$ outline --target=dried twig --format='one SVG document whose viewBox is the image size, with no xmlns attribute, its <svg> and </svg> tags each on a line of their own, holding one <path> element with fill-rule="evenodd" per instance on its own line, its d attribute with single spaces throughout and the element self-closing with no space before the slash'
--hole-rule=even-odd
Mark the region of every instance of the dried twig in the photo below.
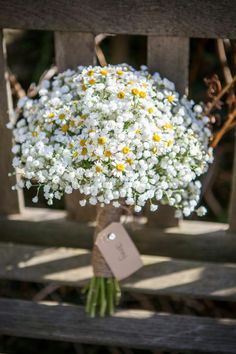
<svg viewBox="0 0 236 354">
<path fill-rule="evenodd" d="M 231 87 L 236 81 L 236 75 L 235 75 L 230 83 L 229 83 L 213 98 L 212 102 L 209 103 L 206 108 L 204 113 L 207 115 L 209 115 L 213 108 L 216 107 L 220 100 L 228 91 Z"/>
<path fill-rule="evenodd" d="M 59 288 L 61 287 L 61 285 L 52 283 L 46 286 L 42 289 L 34 296 L 33 301 L 41 301 L 43 300 L 49 295 L 55 291 Z"/>
<path fill-rule="evenodd" d="M 219 39 L 221 38 L 217 39 L 217 48 L 218 54 L 222 68 L 222 69 L 226 83 L 229 84 L 232 80 L 233 78 L 231 72 L 229 68 L 226 54 L 225 50 L 224 43 L 223 39 Z"/>
<path fill-rule="evenodd" d="M 102 33 L 95 37 L 95 51 L 100 65 L 102 66 L 106 66 L 107 64 L 107 62 L 104 54 L 100 46 L 101 42 L 106 38 L 109 36 L 114 36 L 114 34 L 110 34 Z"/>
<path fill-rule="evenodd" d="M 218 131 L 214 137 L 212 142 L 211 143 L 211 147 L 215 148 L 216 147 L 223 136 L 229 129 L 230 125 L 232 124 L 234 119 L 236 116 L 236 107 L 229 115 L 227 119 L 222 128 Z"/>
<path fill-rule="evenodd" d="M 32 83 L 28 89 L 27 94 L 28 97 L 34 98 L 38 93 L 40 85 L 44 80 L 51 80 L 52 78 L 57 72 L 58 71 L 57 66 L 52 66 L 50 69 L 45 71 L 41 76 L 39 80 L 39 82 L 37 86 L 35 83 Z"/>
<path fill-rule="evenodd" d="M 25 96 L 26 94 L 24 90 L 18 81 L 15 75 L 8 71 L 7 76 L 7 80 L 9 80 L 11 88 L 11 91 L 13 95 L 15 95 L 16 98 L 19 99 Z"/>
</svg>

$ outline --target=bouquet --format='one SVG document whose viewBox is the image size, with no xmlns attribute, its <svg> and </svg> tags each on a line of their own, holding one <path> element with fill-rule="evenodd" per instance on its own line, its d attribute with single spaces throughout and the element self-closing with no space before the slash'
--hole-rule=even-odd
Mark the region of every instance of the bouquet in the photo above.
<svg viewBox="0 0 236 354">
<path fill-rule="evenodd" d="M 205 213 L 205 207 L 198 207 L 201 189 L 199 178 L 207 169 L 212 160 L 212 151 L 208 143 L 211 132 L 208 126 L 208 117 L 204 116 L 202 106 L 177 94 L 173 83 L 156 73 L 151 75 L 144 65 L 139 71 L 125 64 L 118 65 L 79 67 L 76 71 L 68 70 L 55 76 L 52 82 L 42 81 L 38 99 L 23 98 L 18 103 L 18 118 L 13 128 L 15 144 L 13 148 L 14 157 L 12 166 L 23 170 L 22 178 L 15 188 L 36 187 L 36 193 L 33 202 L 37 203 L 39 190 L 42 189 L 47 202 L 51 205 L 54 199 L 61 199 L 64 193 L 70 194 L 74 190 L 79 190 L 83 198 L 77 202 L 83 207 L 87 203 L 98 205 L 96 234 L 113 221 L 119 221 L 123 206 L 129 206 L 139 213 L 145 205 L 149 205 L 151 211 L 156 211 L 159 204 L 166 204 L 176 208 L 176 217 L 188 216 L 195 210 L 200 216 Z M 94 277 L 87 288 L 87 299 L 86 310 L 92 317 L 98 311 L 101 316 L 113 312 L 114 304 L 118 302 L 120 294 L 119 285 L 95 244 L 93 252 Z"/>
</svg>

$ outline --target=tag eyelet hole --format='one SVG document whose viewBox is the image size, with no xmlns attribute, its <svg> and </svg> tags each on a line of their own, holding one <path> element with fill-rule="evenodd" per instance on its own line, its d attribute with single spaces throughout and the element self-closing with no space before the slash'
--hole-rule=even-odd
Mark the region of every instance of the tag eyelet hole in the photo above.
<svg viewBox="0 0 236 354">
<path fill-rule="evenodd" d="M 107 235 L 107 239 L 110 241 L 112 241 L 116 239 L 116 234 L 114 233 L 110 233 Z"/>
</svg>

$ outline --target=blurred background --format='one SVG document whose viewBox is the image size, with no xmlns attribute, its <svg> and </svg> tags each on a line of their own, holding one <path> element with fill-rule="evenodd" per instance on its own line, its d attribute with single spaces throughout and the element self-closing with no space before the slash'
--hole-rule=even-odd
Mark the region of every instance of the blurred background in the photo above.
<svg viewBox="0 0 236 354">
<path fill-rule="evenodd" d="M 56 72 L 55 64 L 54 45 L 53 33 L 45 31 L 34 31 L 6 30 L 5 34 L 7 46 L 9 68 L 11 73 L 12 88 L 15 101 L 23 91 L 27 92 L 32 91 L 44 73 L 51 69 L 51 74 Z M 236 46 L 235 41 L 215 39 L 191 39 L 190 48 L 189 96 L 196 101 L 206 102 L 209 98 L 209 91 L 213 90 L 218 90 L 226 84 L 228 79 L 227 75 L 234 75 L 236 64 Z M 218 146 L 215 151 L 215 161 L 207 178 L 203 176 L 204 189 L 203 198 L 202 202 L 208 208 L 208 213 L 205 217 L 205 220 L 221 222 L 227 222 L 227 218 L 232 174 L 233 150 L 233 143 L 234 135 L 232 129 L 224 137 Z M 111 36 L 107 35 L 100 45 L 100 48 L 106 59 L 107 63 L 114 64 L 126 62 L 137 68 L 141 65 L 146 63 L 146 52 L 147 40 L 145 36 L 137 36 L 121 35 Z M 229 98 L 227 95 L 222 104 L 221 110 L 216 112 L 214 116 L 214 130 L 219 129 L 228 115 L 226 109 Z M 25 191 L 26 206 L 32 206 L 31 201 L 34 191 Z M 64 201 L 54 203 L 53 208 L 64 209 Z M 47 207 L 41 195 L 40 204 L 35 205 L 38 207 Z M 196 218 L 195 214 L 190 218 Z"/>
</svg>

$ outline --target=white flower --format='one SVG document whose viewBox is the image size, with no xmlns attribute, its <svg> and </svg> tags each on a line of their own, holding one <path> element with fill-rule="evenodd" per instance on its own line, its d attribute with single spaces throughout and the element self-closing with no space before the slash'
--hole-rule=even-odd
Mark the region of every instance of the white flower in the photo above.
<svg viewBox="0 0 236 354">
<path fill-rule="evenodd" d="M 80 201 L 80 205 L 91 204 L 112 204 L 119 208 L 119 198 L 124 198 L 126 205 L 133 205 L 138 213 L 148 202 L 152 211 L 157 210 L 157 203 L 172 205 L 187 216 L 197 207 L 201 189 L 198 177 L 206 171 L 213 158 L 212 150 L 207 145 L 211 133 L 207 126 L 209 118 L 204 116 L 201 106 L 195 105 L 185 97 L 179 97 L 173 83 L 156 73 L 150 76 L 145 66 L 139 72 L 126 64 L 116 66 L 109 65 L 102 68 L 98 66 L 80 67 L 76 71 L 68 70 L 55 77 L 52 83 L 46 81 L 41 84 L 38 99 L 25 98 L 18 103 L 20 118 L 13 127 L 15 145 L 12 150 L 15 155 L 13 162 L 14 167 L 24 169 L 25 183 L 21 182 L 16 188 L 31 187 L 31 178 L 43 185 L 43 191 L 49 205 L 53 203 L 53 198 L 60 199 L 64 193 L 70 194 L 77 189 L 89 198 Z M 197 213 L 203 214 L 201 207 Z"/>
<path fill-rule="evenodd" d="M 140 206 L 136 205 L 135 206 L 134 208 L 135 212 L 140 212 L 142 209 Z"/>
<path fill-rule="evenodd" d="M 12 122 L 8 122 L 6 125 L 7 128 L 9 129 L 13 129 L 14 128 L 14 124 Z"/>
<path fill-rule="evenodd" d="M 71 194 L 73 190 L 71 186 L 70 187 L 69 185 L 65 187 L 65 193 L 70 194 Z"/>
<path fill-rule="evenodd" d="M 32 198 L 32 202 L 34 203 L 38 203 L 38 196 L 34 196 L 36 197 Z"/>
<path fill-rule="evenodd" d="M 197 215 L 200 216 L 204 216 L 205 215 L 207 211 L 205 207 L 202 206 L 200 207 L 196 210 Z"/>
<path fill-rule="evenodd" d="M 158 209 L 158 205 L 152 204 L 151 203 L 150 210 L 152 211 L 156 211 Z"/>
</svg>

